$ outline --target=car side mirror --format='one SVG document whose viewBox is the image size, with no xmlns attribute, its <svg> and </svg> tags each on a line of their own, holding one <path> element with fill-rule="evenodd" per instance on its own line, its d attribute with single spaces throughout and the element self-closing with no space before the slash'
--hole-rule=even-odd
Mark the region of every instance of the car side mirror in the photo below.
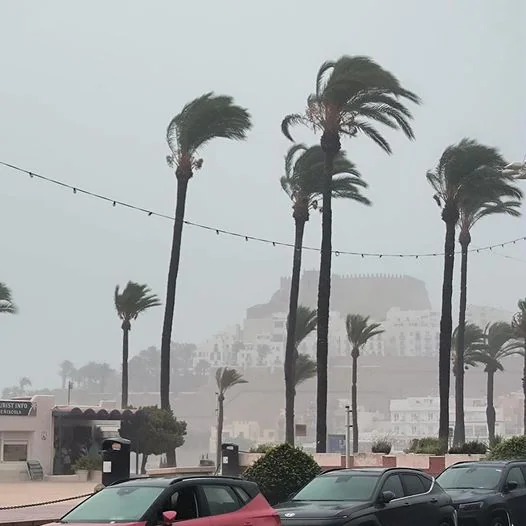
<svg viewBox="0 0 526 526">
<path fill-rule="evenodd" d="M 505 491 L 507 492 L 512 491 L 518 488 L 519 484 L 515 481 L 508 481 L 505 485 Z"/>
<path fill-rule="evenodd" d="M 380 498 L 380 503 L 384 504 L 388 504 L 390 502 L 395 498 L 395 494 L 391 491 L 385 491 L 381 493 Z"/>
<path fill-rule="evenodd" d="M 166 526 L 170 526 L 175 522 L 177 514 L 175 511 L 166 511 L 162 513 L 163 523 Z"/>
</svg>

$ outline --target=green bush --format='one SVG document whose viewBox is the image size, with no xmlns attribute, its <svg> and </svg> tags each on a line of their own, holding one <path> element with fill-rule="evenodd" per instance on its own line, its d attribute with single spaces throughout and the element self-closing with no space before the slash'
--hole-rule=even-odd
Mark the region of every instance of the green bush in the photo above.
<svg viewBox="0 0 526 526">
<path fill-rule="evenodd" d="M 420 454 L 435 455 L 443 455 L 447 450 L 447 444 L 443 443 L 440 439 L 433 437 L 426 437 L 419 439 L 413 439 L 407 452 L 410 453 Z"/>
<path fill-rule="evenodd" d="M 79 457 L 73 466 L 74 471 L 84 470 L 89 472 L 93 471 L 102 470 L 102 458 L 98 455 L 88 455 L 90 454 Z"/>
<path fill-rule="evenodd" d="M 313 457 L 302 450 L 285 443 L 272 448 L 245 471 L 244 477 L 257 483 L 262 493 L 272 505 L 286 501 L 292 493 L 296 492 L 322 472 L 320 466 L 314 461 Z"/>
<path fill-rule="evenodd" d="M 482 442 L 476 441 L 470 441 L 472 442 L 467 442 L 460 446 L 455 446 L 449 449 L 449 454 L 473 454 L 486 455 L 488 448 L 486 444 Z"/>
<path fill-rule="evenodd" d="M 489 458 L 493 460 L 503 460 L 526 459 L 526 436 L 515 436 L 508 439 L 503 440 L 492 448 L 490 453 Z"/>
<path fill-rule="evenodd" d="M 265 454 L 267 453 L 277 445 L 273 443 L 262 443 L 264 444 L 260 444 L 255 447 L 250 448 L 250 453 L 261 453 Z"/>
<path fill-rule="evenodd" d="M 391 451 L 392 447 L 392 443 L 386 438 L 381 438 L 383 439 L 378 439 L 373 442 L 371 449 L 372 453 L 382 453 L 385 455 L 389 455 Z"/>
</svg>

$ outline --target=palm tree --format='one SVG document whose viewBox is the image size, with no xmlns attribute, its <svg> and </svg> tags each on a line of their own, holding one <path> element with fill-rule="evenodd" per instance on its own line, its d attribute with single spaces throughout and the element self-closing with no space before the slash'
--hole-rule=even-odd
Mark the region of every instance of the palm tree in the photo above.
<svg viewBox="0 0 526 526">
<path fill-rule="evenodd" d="M 166 304 L 162 331 L 160 389 L 161 409 L 170 410 L 170 351 L 177 279 L 178 275 L 188 183 L 196 171 L 202 167 L 203 161 L 198 155 L 199 149 L 215 138 L 224 138 L 234 140 L 245 140 L 247 131 L 251 128 L 251 119 L 247 110 L 234 104 L 231 96 L 217 96 L 212 93 L 207 93 L 186 104 L 181 112 L 172 119 L 168 126 L 166 139 L 171 152 L 167 159 L 169 166 L 174 168 L 177 181 L 177 194 L 171 253 L 167 283 Z M 173 459 L 167 454 L 167 461 L 170 465 Z"/>
<path fill-rule="evenodd" d="M 0 313 L 16 314 L 18 311 L 17 306 L 14 304 L 11 291 L 5 283 L 0 282 Z"/>
<path fill-rule="evenodd" d="M 308 97 L 305 114 L 290 114 L 282 121 L 282 132 L 291 141 L 290 126 L 297 124 L 305 124 L 322 133 L 320 144 L 324 154 L 324 176 L 322 182 L 322 235 L 317 309 L 319 319 L 317 335 L 317 401 L 316 452 L 326 452 L 327 438 L 328 344 L 332 243 L 332 178 L 334 162 L 341 147 L 340 136 L 354 137 L 360 132 L 370 138 L 386 152 L 391 153 L 390 144 L 370 122 L 373 121 L 393 129 L 401 129 L 411 140 L 414 136 L 409 122 L 412 118 L 411 113 L 401 101 L 405 99 L 417 103 L 421 102 L 415 94 L 403 88 L 396 77 L 369 58 L 361 56 L 343 56 L 336 61 L 326 61 L 319 69 L 316 81 L 316 92 Z"/>
<path fill-rule="evenodd" d="M 299 363 L 298 347 L 301 343 L 312 331 L 316 329 L 317 321 L 317 314 L 315 309 L 311 309 L 302 305 L 296 306 L 295 319 L 295 324 L 296 330 L 293 332 L 288 330 L 291 324 L 289 316 L 287 323 L 287 339 L 289 333 L 294 335 L 293 345 L 292 364 L 288 363 L 287 353 L 285 359 L 285 414 L 286 442 L 294 446 L 295 435 L 294 420 L 294 410 L 296 390 L 296 385 L 309 378 L 304 378 L 300 381 L 298 381 L 304 374 L 308 368 L 307 364 L 303 357 Z M 302 369 L 301 373 L 295 369 L 306 366 L 306 369 Z M 312 371 L 312 367 L 308 370 Z"/>
<path fill-rule="evenodd" d="M 474 359 L 475 353 L 483 348 L 484 334 L 482 329 L 474 323 L 468 323 L 465 327 L 464 354 L 463 360 L 464 370 L 466 371 L 470 367 L 475 367 L 479 364 Z M 458 358 L 457 360 L 458 348 L 458 325 L 453 332 L 452 341 L 453 346 L 452 351 L 452 371 L 454 376 L 457 377 Z"/>
<path fill-rule="evenodd" d="M 369 323 L 369 316 L 364 316 L 357 314 L 349 314 L 346 319 L 346 329 L 348 339 L 351 345 L 352 369 L 351 403 L 352 419 L 353 441 L 353 453 L 358 453 L 359 438 L 358 425 L 357 402 L 357 373 L 358 359 L 360 355 L 360 351 L 363 347 L 371 338 L 384 332 L 380 323 Z"/>
<path fill-rule="evenodd" d="M 217 369 L 215 374 L 217 387 L 218 388 L 217 397 L 218 404 L 217 411 L 218 416 L 217 423 L 217 434 L 216 457 L 216 468 L 218 469 L 221 464 L 222 452 L 222 436 L 224 420 L 224 407 L 225 393 L 230 389 L 236 385 L 248 383 L 248 380 L 243 379 L 243 375 L 233 368 L 223 367 Z"/>
<path fill-rule="evenodd" d="M 26 394 L 28 387 L 29 389 L 32 385 L 32 384 L 31 380 L 27 377 L 21 377 L 19 381 L 19 390 L 21 394 L 22 395 Z"/>
<path fill-rule="evenodd" d="M 496 418 L 494 404 L 494 377 L 496 372 L 505 370 L 502 364 L 503 359 L 513 354 L 517 354 L 522 344 L 515 340 L 515 334 L 511 324 L 504 322 L 497 322 L 487 325 L 484 331 L 482 348 L 472 354 L 473 361 L 485 365 L 485 371 L 487 375 L 487 405 L 486 410 L 489 440 L 491 444 L 495 438 L 495 422 Z"/>
<path fill-rule="evenodd" d="M 290 326 L 296 326 L 301 269 L 303 237 L 306 223 L 309 219 L 310 210 L 318 208 L 318 200 L 321 196 L 324 170 L 324 153 L 320 146 L 315 146 L 308 148 L 301 144 L 291 146 L 285 158 L 285 174 L 281 179 L 281 186 L 293 203 L 293 216 L 295 224 L 295 237 L 288 320 Z M 368 205 L 370 201 L 360 194 L 359 187 L 364 188 L 368 185 L 361 179 L 358 171 L 352 162 L 347 159 L 344 152 L 339 151 L 334 160 L 332 183 L 332 197 L 352 199 Z M 287 336 L 284 365 L 285 379 L 285 404 L 286 442 L 293 445 L 294 441 L 294 418 L 293 414 L 294 402 L 293 398 L 295 373 L 293 369 L 295 361 L 296 344 L 294 331 L 287 331 Z"/>
<path fill-rule="evenodd" d="M 61 378 L 61 383 L 62 389 L 66 389 L 66 384 L 68 380 L 72 380 L 75 374 L 76 370 L 74 364 L 69 360 L 64 360 L 60 365 L 59 374 Z"/>
<path fill-rule="evenodd" d="M 442 442 L 447 443 L 449 435 L 449 406 L 452 323 L 452 293 L 455 246 L 455 232 L 459 219 L 461 206 L 472 196 L 476 196 L 487 172 L 501 169 L 503 160 L 496 149 L 482 145 L 471 139 L 464 138 L 457 144 L 451 145 L 445 149 L 435 170 L 427 172 L 427 178 L 435 193 L 433 197 L 442 210 L 441 216 L 446 228 L 444 246 L 444 261 L 439 353 L 439 391 L 440 403 L 439 436 Z M 458 362 L 458 385 L 463 384 L 463 345 L 459 345 Z M 459 397 L 462 396 L 462 386 L 459 391 Z"/>
<path fill-rule="evenodd" d="M 513 316 L 512 325 L 514 332 L 515 338 L 522 340 L 523 346 L 522 355 L 524 360 L 523 367 L 523 375 L 522 382 L 524 401 L 523 405 L 524 421 L 524 433 L 526 436 L 526 299 L 518 301 L 518 312 Z"/>
<path fill-rule="evenodd" d="M 153 307 L 160 306 L 161 303 L 159 299 L 146 284 L 140 284 L 129 281 L 121 294 L 118 284 L 115 289 L 114 296 L 115 306 L 118 316 L 122 321 L 121 327 L 123 332 L 122 353 L 122 381 L 121 406 L 123 409 L 128 407 L 128 368 L 129 346 L 129 333 L 131 329 L 131 321 L 136 319 L 142 313 Z"/>
</svg>

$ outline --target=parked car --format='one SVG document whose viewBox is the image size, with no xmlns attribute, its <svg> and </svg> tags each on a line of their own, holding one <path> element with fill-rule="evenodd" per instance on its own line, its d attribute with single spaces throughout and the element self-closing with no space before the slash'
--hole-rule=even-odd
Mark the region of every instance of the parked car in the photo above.
<svg viewBox="0 0 526 526">
<path fill-rule="evenodd" d="M 526 461 L 472 461 L 457 463 L 446 469 L 437 479 L 440 484 L 451 497 L 458 513 L 459 524 L 466 526 L 526 526 Z"/>
<path fill-rule="evenodd" d="M 161 478 L 142 478 L 132 479 L 106 487 L 84 501 L 64 516 L 56 525 L 71 524 L 120 524 L 148 526 L 183 524 L 190 523 L 196 526 L 280 526 L 279 514 L 269 505 L 255 483 L 236 478 L 213 476 L 193 477 Z"/>
<path fill-rule="evenodd" d="M 451 499 L 432 477 L 418 470 L 399 468 L 362 468 L 333 470 L 320 475 L 307 484 L 287 502 L 275 506 L 280 515 L 283 526 L 353 526 L 364 525 L 387 526 L 457 526 L 456 513 Z"/>
</svg>

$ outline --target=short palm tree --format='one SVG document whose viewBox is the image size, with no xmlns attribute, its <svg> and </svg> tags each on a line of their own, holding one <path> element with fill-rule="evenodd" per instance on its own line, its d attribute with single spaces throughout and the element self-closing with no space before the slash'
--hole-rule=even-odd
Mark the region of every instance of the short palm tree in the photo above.
<svg viewBox="0 0 526 526">
<path fill-rule="evenodd" d="M 162 305 L 159 299 L 147 285 L 129 281 L 121 293 L 119 286 L 117 285 L 114 292 L 114 302 L 118 317 L 122 320 L 121 328 L 123 332 L 122 351 L 122 382 L 121 405 L 123 409 L 128 407 L 128 370 L 129 348 L 129 333 L 131 329 L 131 321 L 136 320 L 140 314 L 153 307 Z"/>
<path fill-rule="evenodd" d="M 524 433 L 526 436 L 526 298 L 518 302 L 518 310 L 513 317 L 512 323 L 512 327 L 514 331 L 515 338 L 521 342 L 522 340 L 523 348 L 521 353 L 524 361 L 523 366 L 523 375 L 522 382 L 524 401 L 523 405 L 524 421 L 523 425 L 524 427 Z"/>
<path fill-rule="evenodd" d="M 13 300 L 11 291 L 7 285 L 1 282 L 0 283 L 0 313 L 17 314 L 18 310 Z"/>
<path fill-rule="evenodd" d="M 213 139 L 220 138 L 235 140 L 244 140 L 248 131 L 251 127 L 251 119 L 247 110 L 234 104 L 232 97 L 226 96 L 217 96 L 212 93 L 207 93 L 185 105 L 179 114 L 174 117 L 168 125 L 166 138 L 170 151 L 167 161 L 170 167 L 174 168 L 177 181 L 177 199 L 167 286 L 166 300 L 161 343 L 161 370 L 160 387 L 161 409 L 170 410 L 170 351 L 177 279 L 178 275 L 188 183 L 196 171 L 202 167 L 203 161 L 199 156 L 198 151 Z M 167 454 L 167 462 L 171 464 L 173 459 Z"/>
<path fill-rule="evenodd" d="M 446 228 L 444 246 L 444 261 L 439 351 L 439 395 L 440 399 L 439 438 L 446 444 L 449 436 L 449 407 L 451 344 L 453 326 L 452 321 L 452 295 L 456 228 L 459 221 L 461 205 L 480 192 L 481 185 L 485 180 L 488 172 L 495 173 L 502 169 L 504 161 L 496 149 L 480 144 L 475 140 L 464 138 L 459 143 L 447 147 L 443 153 L 435 170 L 427 172 L 427 178 L 435 193 L 433 197 L 442 210 L 441 216 Z M 457 358 L 458 368 L 457 385 L 463 384 L 463 345 L 460 345 Z M 462 427 L 463 411 L 456 417 Z M 463 389 L 459 388 L 459 397 L 463 395 Z"/>
<path fill-rule="evenodd" d="M 316 452 L 326 452 L 327 439 L 328 345 L 332 247 L 332 179 L 334 161 L 341 148 L 341 136 L 355 137 L 359 132 L 373 140 L 385 152 L 392 153 L 389 143 L 372 123 L 378 123 L 392 129 L 401 129 L 410 140 L 414 138 L 410 123 L 412 115 L 402 101 L 420 102 L 418 96 L 402 87 L 397 78 L 368 57 L 360 56 L 343 56 L 336 61 L 326 61 L 319 69 L 316 80 L 316 92 L 308 97 L 306 111 L 301 114 L 293 114 L 286 116 L 282 123 L 282 132 L 291 141 L 290 126 L 298 124 L 304 124 L 322 133 L 320 144 L 324 154 L 324 173 L 322 189 L 322 240 L 321 244 L 318 301 L 317 362 L 318 366 Z"/>
<path fill-rule="evenodd" d="M 224 419 L 224 402 L 226 392 L 236 385 L 249 383 L 243 377 L 243 375 L 233 368 L 222 367 L 218 369 L 217 368 L 215 376 L 218 390 L 217 395 L 217 400 L 218 404 L 217 409 L 217 434 L 216 457 L 216 467 L 218 470 L 221 465 L 222 451 L 222 438 Z"/>
<path fill-rule="evenodd" d="M 308 365 L 304 358 L 299 361 L 298 347 L 301 343 L 310 333 L 316 329 L 317 321 L 317 314 L 315 309 L 311 309 L 303 305 L 299 305 L 296 310 L 295 323 L 296 329 L 294 333 L 293 362 L 285 365 L 285 416 L 286 442 L 294 446 L 295 433 L 294 424 L 294 410 L 296 390 L 296 386 L 303 381 L 307 380 L 307 377 L 302 378 L 307 370 L 312 372 L 312 367 L 303 367 Z M 290 326 L 290 316 L 287 325 L 287 334 L 292 331 L 288 330 Z M 298 367 L 302 367 L 301 372 Z M 285 360 L 287 363 L 287 355 Z"/>
<path fill-rule="evenodd" d="M 311 210 L 318 209 L 318 200 L 321 196 L 324 171 L 324 153 L 319 145 L 308 148 L 300 143 L 291 147 L 285 158 L 285 174 L 281 179 L 282 187 L 292 201 L 293 215 L 295 226 L 295 237 L 288 317 L 289 325 L 296 326 L 296 314 L 298 307 L 304 229 Z M 360 193 L 360 188 L 364 188 L 368 185 L 360 177 L 359 173 L 354 164 L 347 159 L 344 151 L 339 151 L 335 158 L 333 166 L 334 171 L 332 179 L 332 197 L 350 199 L 369 205 L 370 201 Z M 296 338 L 293 331 L 287 331 L 287 335 L 284 364 L 285 380 L 285 413 L 286 429 L 285 438 L 286 442 L 293 445 L 294 441 L 294 382 L 295 374 L 293 369 L 295 361 Z"/>
<path fill-rule="evenodd" d="M 503 359 L 511 355 L 519 353 L 522 344 L 515 339 L 515 334 L 511 324 L 504 322 L 497 322 L 487 325 L 484 331 L 483 342 L 482 348 L 472 354 L 473 361 L 484 365 L 487 376 L 487 405 L 486 409 L 488 432 L 490 444 L 495 440 L 495 424 L 496 418 L 494 404 L 494 381 L 495 373 L 504 370 L 502 363 Z"/>
<path fill-rule="evenodd" d="M 358 359 L 360 355 L 360 351 L 363 347 L 371 338 L 384 332 L 380 323 L 369 323 L 369 316 L 364 316 L 357 314 L 349 314 L 346 319 L 346 328 L 348 340 L 351 345 L 352 369 L 351 403 L 352 419 L 353 443 L 353 453 L 357 453 L 359 444 L 358 416 L 357 409 L 357 375 Z"/>
</svg>

